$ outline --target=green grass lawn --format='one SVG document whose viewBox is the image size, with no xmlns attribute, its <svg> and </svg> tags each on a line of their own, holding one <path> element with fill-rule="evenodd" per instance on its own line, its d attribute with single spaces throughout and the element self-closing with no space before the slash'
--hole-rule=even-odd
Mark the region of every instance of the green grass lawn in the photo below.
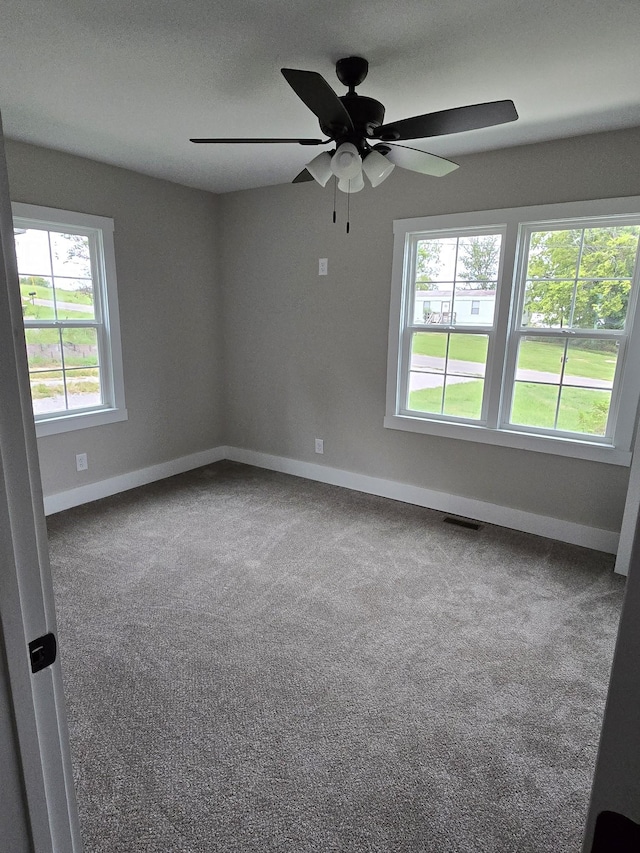
<svg viewBox="0 0 640 853">
<path fill-rule="evenodd" d="M 40 285 L 31 285 L 25 277 L 20 278 L 20 290 L 23 301 L 28 302 L 31 298 L 31 294 L 35 292 L 35 298 L 44 300 L 53 301 L 54 295 L 53 289 Z M 56 286 L 56 295 L 59 300 L 64 302 L 89 305 L 93 305 L 93 299 L 91 295 L 75 290 L 67 290 Z M 84 313 L 85 318 L 87 313 Z"/>
<path fill-rule="evenodd" d="M 583 349 L 569 341 L 567 369 L 570 375 L 613 381 L 616 365 L 617 351 L 606 352 Z M 560 373 L 561 361 L 564 351 L 564 342 L 558 342 L 523 340 L 520 349 L 518 363 L 520 369 L 538 370 L 547 372 Z M 488 337 L 480 334 L 454 334 L 451 339 L 449 357 L 455 359 L 473 362 L 486 362 Z M 432 333 L 420 332 L 413 335 L 412 350 L 414 354 L 445 358 L 447 333 Z"/>
<path fill-rule="evenodd" d="M 31 382 L 31 393 L 33 399 L 43 399 L 64 396 L 64 386 L 61 377 L 57 374 L 53 377 L 61 379 L 57 383 L 37 381 L 39 377 L 32 377 Z M 69 392 L 76 395 L 80 394 L 99 393 L 100 389 L 100 385 L 99 380 L 85 379 L 68 380 L 68 387 Z M 46 375 L 49 379 L 53 374 Z"/>
<path fill-rule="evenodd" d="M 65 328 L 62 333 L 62 338 L 65 345 L 64 352 L 65 367 L 78 367 L 87 368 L 84 375 L 92 375 L 92 370 L 98 366 L 97 334 L 94 328 Z M 60 338 L 59 328 L 36 329 L 28 327 L 25 331 L 28 354 L 28 361 L 30 370 L 56 369 L 62 366 L 59 346 Z"/>
<path fill-rule="evenodd" d="M 482 398 L 484 382 L 480 379 L 468 382 L 453 384 L 446 388 L 444 407 L 442 405 L 442 388 L 432 388 L 411 392 L 410 396 L 409 407 L 415 411 L 426 412 L 468 418 L 479 419 L 481 415 Z"/>
<path fill-rule="evenodd" d="M 609 392 L 600 390 L 563 387 L 557 425 L 557 429 L 591 435 L 604 435 L 610 400 Z M 476 419 L 480 418 L 483 387 L 482 379 L 447 386 L 443 405 L 441 388 L 425 389 L 409 393 L 409 408 L 415 411 Z M 542 384 L 517 382 L 514 396 L 511 423 L 516 424 L 554 429 L 558 388 Z"/>
</svg>

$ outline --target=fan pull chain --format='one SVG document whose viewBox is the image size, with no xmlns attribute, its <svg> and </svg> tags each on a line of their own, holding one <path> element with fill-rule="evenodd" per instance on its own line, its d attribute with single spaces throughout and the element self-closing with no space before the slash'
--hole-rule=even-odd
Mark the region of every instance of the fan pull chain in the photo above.
<svg viewBox="0 0 640 853">
<path fill-rule="evenodd" d="M 333 212 L 333 223 L 335 224 L 337 220 L 336 210 L 337 190 L 337 177 L 335 177 L 334 180 L 334 189 Z"/>
<path fill-rule="evenodd" d="M 349 179 L 349 184 L 347 196 L 347 216 L 346 229 L 346 233 L 349 234 L 350 228 L 350 199 L 351 191 L 350 187 L 351 183 L 351 179 Z"/>
</svg>

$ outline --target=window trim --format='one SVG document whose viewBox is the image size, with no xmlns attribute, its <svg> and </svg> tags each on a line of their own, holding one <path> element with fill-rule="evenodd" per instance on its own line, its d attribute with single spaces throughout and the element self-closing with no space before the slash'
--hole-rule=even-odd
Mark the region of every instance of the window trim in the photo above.
<svg viewBox="0 0 640 853">
<path fill-rule="evenodd" d="M 385 428 L 401 430 L 628 466 L 631 461 L 631 449 L 640 392 L 640 370 L 636 376 L 630 366 L 640 362 L 640 331 L 637 327 L 640 298 L 636 281 L 627 319 L 629 337 L 618 394 L 614 445 L 571 436 L 535 434 L 517 426 L 499 426 L 497 416 L 513 357 L 513 349 L 510 345 L 518 309 L 517 276 L 522 264 L 525 245 L 519 238 L 524 227 L 530 230 L 566 221 L 640 216 L 640 196 L 627 197 L 449 214 L 394 221 L 394 241 L 390 311 Z M 492 364 L 486 363 L 488 410 L 495 413 L 493 420 L 482 424 L 402 413 L 398 403 L 403 381 L 400 348 L 404 326 L 404 283 L 410 261 L 406 248 L 411 235 L 449 231 L 458 233 L 470 229 L 504 229 L 500 279 L 497 286 Z"/>
<path fill-rule="evenodd" d="M 114 222 L 112 218 L 17 202 L 12 202 L 14 224 L 22 226 L 40 227 L 58 230 L 62 228 L 77 229 L 76 233 L 85 233 L 95 239 L 98 251 L 92 261 L 92 271 L 98 284 L 96 291 L 96 298 L 100 306 L 101 321 L 100 344 L 103 361 L 101 369 L 105 397 L 108 401 L 105 405 L 88 409 L 47 413 L 39 416 L 34 415 L 36 435 L 40 437 L 127 420 L 128 415 L 125 403 L 123 366 L 120 329 L 114 239 Z M 29 328 L 29 324 L 23 324 L 24 328 Z"/>
</svg>

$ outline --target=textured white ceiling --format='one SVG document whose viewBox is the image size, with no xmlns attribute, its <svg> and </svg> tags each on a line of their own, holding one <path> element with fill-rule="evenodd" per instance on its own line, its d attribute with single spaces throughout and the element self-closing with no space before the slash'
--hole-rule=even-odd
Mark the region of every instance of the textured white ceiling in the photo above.
<svg viewBox="0 0 640 853">
<path fill-rule="evenodd" d="M 336 59 L 358 54 L 370 60 L 369 76 L 358 90 L 385 103 L 387 121 L 466 104 L 512 98 L 521 117 L 516 123 L 421 142 L 416 147 L 447 157 L 477 151 L 640 124 L 640 0 L 356 0 L 352 3 L 296 0 L 3 0 L 0 18 L 0 101 L 6 136 L 74 153 L 217 192 L 289 182 L 318 150 L 292 145 L 248 146 L 196 146 L 187 141 L 194 136 L 319 136 L 318 123 L 279 73 L 282 66 L 317 71 L 342 95 L 345 91 L 333 72 Z"/>
</svg>

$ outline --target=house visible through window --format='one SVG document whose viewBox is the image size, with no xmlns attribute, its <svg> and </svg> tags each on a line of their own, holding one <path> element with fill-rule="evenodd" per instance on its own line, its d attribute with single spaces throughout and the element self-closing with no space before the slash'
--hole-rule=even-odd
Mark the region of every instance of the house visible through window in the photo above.
<svg viewBox="0 0 640 853">
<path fill-rule="evenodd" d="M 113 242 L 113 221 L 105 218 L 14 203 L 14 232 L 33 408 L 39 435 L 125 419 Z"/>
<path fill-rule="evenodd" d="M 640 198 L 459 215 L 396 223 L 396 256 L 390 339 L 387 426 L 628 464 L 640 383 L 633 366 L 640 354 L 640 323 L 634 330 L 639 274 Z M 428 298 L 432 307 L 428 315 L 415 311 L 414 303 Z"/>
</svg>

